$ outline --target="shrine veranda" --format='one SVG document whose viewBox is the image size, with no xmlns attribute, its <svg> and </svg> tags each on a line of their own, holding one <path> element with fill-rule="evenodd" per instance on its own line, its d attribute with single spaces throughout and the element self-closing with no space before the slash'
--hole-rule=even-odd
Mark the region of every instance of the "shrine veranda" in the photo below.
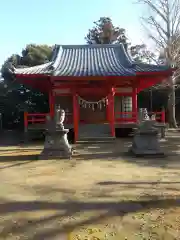
<svg viewBox="0 0 180 240">
<path fill-rule="evenodd" d="M 31 129 L 43 129 L 45 125 L 46 114 L 50 114 L 53 118 L 56 104 L 60 105 L 66 111 L 65 127 L 73 129 L 75 141 L 79 140 L 80 137 L 79 130 L 81 126 L 85 127 L 89 125 L 94 126 L 99 125 L 108 126 L 111 136 L 115 138 L 115 128 L 132 128 L 136 126 L 138 118 L 137 96 L 139 92 L 154 85 L 159 84 L 173 74 L 173 69 L 167 66 L 147 64 L 134 62 L 129 54 L 124 48 L 122 44 L 106 45 L 56 45 L 53 52 L 52 60 L 48 63 L 33 67 L 21 68 L 13 68 L 8 70 L 18 82 L 33 88 L 49 95 L 49 113 L 24 113 L 24 126 L 26 133 Z M 165 122 L 165 115 L 163 111 L 156 113 L 156 120 Z"/>
</svg>

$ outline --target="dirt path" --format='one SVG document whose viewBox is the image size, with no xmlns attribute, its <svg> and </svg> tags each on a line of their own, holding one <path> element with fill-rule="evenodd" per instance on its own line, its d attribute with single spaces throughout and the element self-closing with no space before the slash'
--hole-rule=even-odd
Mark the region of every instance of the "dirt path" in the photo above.
<svg viewBox="0 0 180 240">
<path fill-rule="evenodd" d="M 98 235 L 100 239 L 106 239 L 102 237 L 106 232 L 108 239 L 126 239 L 130 240 L 143 239 L 180 239 L 180 217 L 180 166 L 178 152 L 178 135 L 174 136 L 168 136 L 168 141 L 162 143 L 165 150 L 169 146 L 169 156 L 164 159 L 141 159 L 131 158 L 124 154 L 129 145 L 129 140 L 125 141 L 117 141 L 113 144 L 103 144 L 81 145 L 76 147 L 77 153 L 75 157 L 69 161 L 36 161 L 36 154 L 40 153 L 41 146 L 32 146 L 0 148 L 0 239 L 14 240 L 15 239 L 30 239 L 34 240 L 45 239 L 66 239 L 67 233 L 72 232 L 80 236 L 73 239 L 86 239 L 82 236 L 88 236 Z"/>
</svg>

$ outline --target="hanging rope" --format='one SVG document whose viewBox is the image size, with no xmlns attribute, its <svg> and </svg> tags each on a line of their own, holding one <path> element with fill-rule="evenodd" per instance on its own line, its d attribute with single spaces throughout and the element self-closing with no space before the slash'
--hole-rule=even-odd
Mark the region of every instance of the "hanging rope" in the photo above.
<svg viewBox="0 0 180 240">
<path fill-rule="evenodd" d="M 106 97 L 101 99 L 97 101 L 88 101 L 79 96 L 78 95 L 78 99 L 79 105 L 85 108 L 87 108 L 87 107 L 92 109 L 94 111 L 96 106 L 100 109 L 102 109 L 102 107 L 107 105 L 108 101 L 108 98 Z"/>
</svg>

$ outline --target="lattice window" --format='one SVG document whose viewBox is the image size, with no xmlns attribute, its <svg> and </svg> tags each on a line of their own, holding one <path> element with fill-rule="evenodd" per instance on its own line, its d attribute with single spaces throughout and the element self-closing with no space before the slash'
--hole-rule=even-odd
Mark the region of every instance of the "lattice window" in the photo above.
<svg viewBox="0 0 180 240">
<path fill-rule="evenodd" d="M 127 96 L 129 97 L 124 97 L 124 112 L 131 112 L 132 110 L 132 97 Z"/>
<path fill-rule="evenodd" d="M 132 112 L 132 97 L 128 96 L 126 96 L 122 98 L 123 113 L 124 112 Z M 123 118 L 131 118 L 132 116 L 132 114 L 125 114 L 124 113 Z"/>
</svg>

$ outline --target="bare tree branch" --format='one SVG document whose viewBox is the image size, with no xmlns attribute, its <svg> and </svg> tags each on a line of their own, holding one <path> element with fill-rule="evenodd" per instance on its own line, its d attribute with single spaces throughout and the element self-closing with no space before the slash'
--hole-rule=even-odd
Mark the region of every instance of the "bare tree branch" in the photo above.
<svg viewBox="0 0 180 240">
<path fill-rule="evenodd" d="M 155 34 L 152 34 L 150 30 L 147 25 L 147 23 L 146 25 L 144 21 L 144 24 L 142 21 L 141 23 L 143 27 L 146 31 L 148 33 L 148 37 L 154 41 L 157 46 L 158 44 L 158 48 L 164 49 L 165 47 L 165 43 L 161 40 L 163 39 L 158 39 L 153 35 Z M 146 20 L 142 18 L 141 18 L 141 20 Z"/>
<path fill-rule="evenodd" d="M 166 16 L 164 16 L 166 15 L 162 13 L 156 5 L 156 4 L 153 3 L 152 0 L 139 0 L 139 3 L 143 3 L 147 5 L 148 6 L 150 6 L 148 7 L 154 11 L 152 12 L 154 12 L 159 16 L 166 22 L 167 20 Z"/>
<path fill-rule="evenodd" d="M 170 66 L 175 65 L 177 66 L 177 70 L 175 71 L 173 76 L 163 83 L 161 85 L 165 86 L 169 88 L 169 98 L 168 102 L 170 116 L 171 120 L 170 121 L 173 126 L 176 126 L 175 113 L 175 92 L 177 80 L 178 82 L 180 78 L 180 0 L 138 0 L 138 2 L 144 4 L 147 8 L 149 10 L 149 14 L 146 18 L 142 18 L 145 28 L 149 36 L 156 45 L 157 49 L 163 50 L 164 54 L 160 58 L 165 60 L 163 61 Z"/>
</svg>

